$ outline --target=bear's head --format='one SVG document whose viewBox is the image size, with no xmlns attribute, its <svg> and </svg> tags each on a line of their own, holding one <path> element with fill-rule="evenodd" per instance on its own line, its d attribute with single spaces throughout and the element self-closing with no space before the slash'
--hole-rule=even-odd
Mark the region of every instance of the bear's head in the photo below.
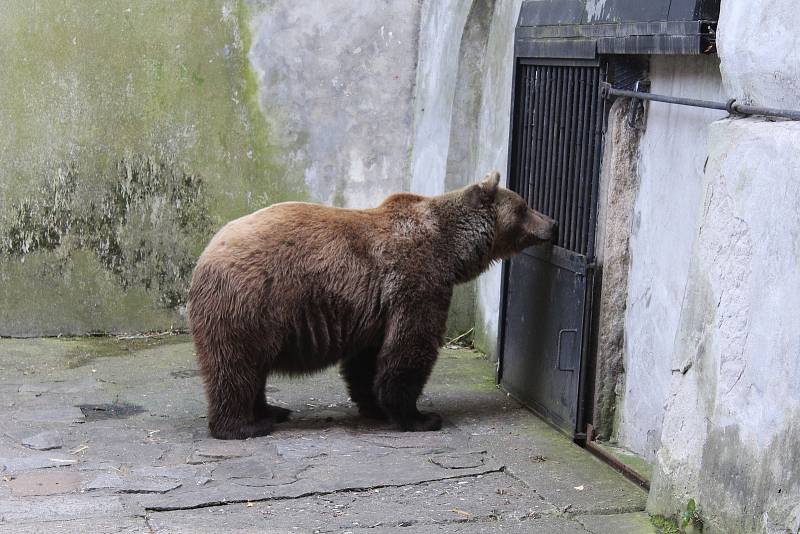
<svg viewBox="0 0 800 534">
<path fill-rule="evenodd" d="M 465 196 L 468 202 L 475 207 L 492 205 L 496 214 L 496 221 L 490 255 L 492 260 L 506 259 L 532 245 L 548 243 L 556 237 L 557 221 L 529 207 L 524 199 L 516 193 L 499 186 L 500 174 L 495 171 L 487 174 L 482 181 L 467 188 Z"/>
</svg>

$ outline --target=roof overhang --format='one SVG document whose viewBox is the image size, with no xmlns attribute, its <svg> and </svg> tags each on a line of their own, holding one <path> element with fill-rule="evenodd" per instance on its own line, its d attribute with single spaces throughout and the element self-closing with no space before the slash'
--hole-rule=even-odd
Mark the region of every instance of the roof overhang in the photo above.
<svg viewBox="0 0 800 534">
<path fill-rule="evenodd" d="M 695 55 L 716 53 L 715 36 L 720 0 L 526 0 L 521 7 L 515 39 L 517 57 L 592 59 L 600 55 L 634 54 L 639 55 Z"/>
</svg>

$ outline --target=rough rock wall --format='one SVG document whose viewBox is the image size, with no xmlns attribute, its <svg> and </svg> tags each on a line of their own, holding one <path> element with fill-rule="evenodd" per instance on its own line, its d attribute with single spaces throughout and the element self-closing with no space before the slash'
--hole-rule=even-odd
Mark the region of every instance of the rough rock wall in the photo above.
<svg viewBox="0 0 800 534">
<path fill-rule="evenodd" d="M 796 268 L 800 246 L 800 224 L 797 215 L 800 205 L 800 124 L 770 122 L 755 118 L 720 121 L 712 126 L 708 167 L 703 182 L 703 202 L 672 360 L 675 370 L 669 391 L 650 509 L 661 512 L 678 510 L 692 497 L 706 511 L 709 524 L 721 532 L 797 532 L 800 527 L 800 393 L 796 385 L 800 379 L 800 271 Z"/>
<path fill-rule="evenodd" d="M 593 421 L 596 436 L 600 439 L 608 439 L 613 435 L 616 418 L 617 396 L 623 386 L 624 369 L 625 317 L 628 294 L 628 279 L 630 264 L 630 237 L 636 199 L 639 192 L 639 144 L 644 124 L 644 106 L 636 105 L 637 113 L 633 126 L 629 124 L 629 110 L 633 103 L 628 99 L 619 99 L 610 107 L 603 159 L 601 177 L 596 250 L 598 262 L 602 265 L 601 278 L 602 291 L 598 307 L 597 360 L 595 372 L 595 403 Z"/>
</svg>

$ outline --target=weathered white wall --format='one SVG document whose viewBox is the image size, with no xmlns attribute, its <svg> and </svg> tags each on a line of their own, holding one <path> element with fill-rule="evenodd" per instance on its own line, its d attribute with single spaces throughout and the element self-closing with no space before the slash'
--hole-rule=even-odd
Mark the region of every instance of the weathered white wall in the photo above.
<svg viewBox="0 0 800 534">
<path fill-rule="evenodd" d="M 800 248 L 800 124 L 756 118 L 721 120 L 711 127 L 709 155 L 691 257 L 671 360 L 673 368 L 686 371 L 673 373 L 667 396 L 661 441 L 649 503 L 650 512 L 678 513 L 692 497 L 702 509 L 708 532 L 800 532 L 800 358 L 800 272 L 797 268 Z M 791 0 L 766 0 L 744 4 L 723 0 L 719 32 L 723 79 L 730 96 L 747 99 L 758 105 L 800 107 L 798 96 L 798 41 L 795 30 L 800 24 L 800 11 Z"/>
<path fill-rule="evenodd" d="M 740 101 L 768 107 L 800 108 L 800 38 L 798 34 L 798 3 L 794 0 L 759 0 L 746 2 L 731 0 L 723 0 L 718 31 L 718 45 L 726 92 Z"/>
<path fill-rule="evenodd" d="M 722 121 L 713 125 L 710 141 L 711 153 L 703 185 L 703 202 L 671 365 L 688 371 L 672 375 L 651 505 L 654 511 L 674 511 L 692 497 L 709 513 L 709 519 L 721 532 L 797 532 L 800 527 L 800 378 L 800 272 L 797 267 L 800 245 L 800 124 L 768 122 L 757 118 Z"/>
<path fill-rule="evenodd" d="M 414 128 L 411 170 L 411 191 L 425 195 L 436 195 L 444 192 L 454 103 L 456 98 L 456 84 L 458 72 L 461 41 L 472 0 L 441 0 L 425 2 L 422 6 L 419 46 L 419 56 L 416 81 L 414 109 Z"/>
<path fill-rule="evenodd" d="M 425 2 L 422 6 L 418 70 L 416 88 L 411 190 L 423 194 L 437 194 L 477 180 L 490 170 L 499 170 L 505 182 L 511 99 L 513 62 L 513 34 L 522 0 L 442 0 Z M 499 264 L 479 278 L 474 288 L 463 286 L 457 294 L 454 307 L 475 306 L 474 317 L 469 318 L 469 324 L 475 324 L 475 342 L 478 347 L 491 354 L 495 351 L 500 293 L 500 269 Z"/>
<path fill-rule="evenodd" d="M 409 159 L 413 130 L 413 101 L 421 5 L 417 2 L 354 2 L 347 0 L 304 2 L 282 0 L 266 3 L 253 0 L 252 45 L 248 57 L 256 73 L 261 107 L 275 126 L 274 137 L 288 152 L 289 170 L 304 176 L 306 185 L 313 200 L 348 207 L 368 207 L 377 205 L 386 195 L 409 188 Z"/>
<path fill-rule="evenodd" d="M 498 0 L 495 5 L 487 46 L 487 57 L 483 82 L 481 112 L 479 120 L 476 165 L 476 175 L 494 169 L 501 171 L 503 184 L 506 180 L 510 123 L 511 96 L 513 81 L 513 38 L 521 0 Z M 498 263 L 477 280 L 475 345 L 491 356 L 495 354 L 498 329 L 499 307 L 501 291 L 501 269 Z"/>
<path fill-rule="evenodd" d="M 627 308 L 625 322 L 624 359 L 625 381 L 617 411 L 618 420 L 617 437 L 620 444 L 652 460 L 659 446 L 664 405 L 672 373 L 671 357 L 690 260 L 701 200 L 703 168 L 708 154 L 707 139 L 709 125 L 715 120 L 725 116 L 725 112 L 651 102 L 648 107 L 645 132 L 640 141 L 638 166 L 640 185 L 631 229 Z M 718 62 L 715 57 L 652 57 L 650 70 L 651 92 L 711 100 L 723 100 Z"/>
</svg>

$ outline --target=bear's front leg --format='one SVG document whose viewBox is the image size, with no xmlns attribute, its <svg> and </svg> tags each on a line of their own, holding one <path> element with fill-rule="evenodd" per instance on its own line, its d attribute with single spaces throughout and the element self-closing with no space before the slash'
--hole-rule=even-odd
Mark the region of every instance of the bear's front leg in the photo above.
<svg viewBox="0 0 800 534">
<path fill-rule="evenodd" d="M 429 377 L 437 357 L 440 343 L 440 336 L 430 332 L 431 327 L 430 322 L 422 333 L 418 324 L 400 322 L 395 324 L 389 331 L 378 358 L 378 370 L 375 382 L 375 393 L 380 406 L 394 424 L 404 431 L 428 431 L 439 430 L 442 425 L 442 419 L 438 414 L 421 412 L 417 409 L 417 401 Z"/>
</svg>

